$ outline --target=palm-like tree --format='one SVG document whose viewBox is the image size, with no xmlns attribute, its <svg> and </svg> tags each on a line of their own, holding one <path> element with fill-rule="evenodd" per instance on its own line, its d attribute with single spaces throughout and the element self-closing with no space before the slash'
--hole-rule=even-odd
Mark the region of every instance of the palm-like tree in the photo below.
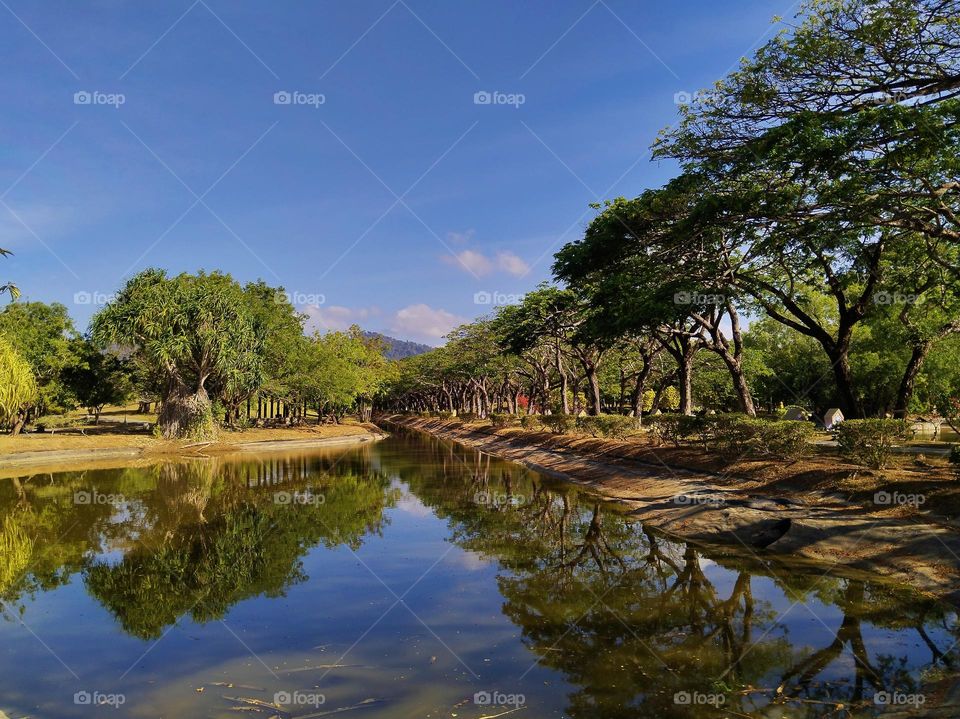
<svg viewBox="0 0 960 719">
<path fill-rule="evenodd" d="M 0 295 L 7 291 L 10 295 L 12 300 L 16 300 L 20 296 L 20 292 L 17 286 L 11 282 L 6 284 L 0 285 Z M 0 248 L 0 256 L 5 256 L 12 255 L 12 253 L 4 248 Z"/>
</svg>

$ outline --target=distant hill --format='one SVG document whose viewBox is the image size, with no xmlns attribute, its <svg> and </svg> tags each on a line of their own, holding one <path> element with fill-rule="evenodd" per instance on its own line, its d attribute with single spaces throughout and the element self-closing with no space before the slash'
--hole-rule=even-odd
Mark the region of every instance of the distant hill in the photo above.
<svg viewBox="0 0 960 719">
<path fill-rule="evenodd" d="M 389 359 L 397 360 L 426 353 L 434 349 L 434 348 L 428 345 L 411 341 L 398 339 L 376 332 L 364 332 L 365 337 L 377 337 L 383 340 L 388 346 L 385 356 Z"/>
</svg>

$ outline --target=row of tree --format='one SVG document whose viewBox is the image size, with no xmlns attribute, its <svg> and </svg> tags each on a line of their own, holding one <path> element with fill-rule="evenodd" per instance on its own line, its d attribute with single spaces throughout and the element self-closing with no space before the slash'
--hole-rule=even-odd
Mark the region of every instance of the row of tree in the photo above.
<svg viewBox="0 0 960 719">
<path fill-rule="evenodd" d="M 755 414 L 759 401 L 841 408 L 849 418 L 891 413 L 902 418 L 912 409 L 949 408 L 959 389 L 956 373 L 960 307 L 960 6 L 957 0 L 811 0 L 802 9 L 796 26 L 777 35 L 737 70 L 681 107 L 680 123 L 664 131 L 654 144 L 654 156 L 678 161 L 682 173 L 662 187 L 604 203 L 580 240 L 566 245 L 555 255 L 554 274 L 563 287 L 541 287 L 518 304 L 455 333 L 448 348 L 409 363 L 387 404 L 395 408 L 431 407 L 484 411 L 492 405 L 511 407 L 522 391 L 542 410 L 572 411 L 583 393 L 583 409 L 596 415 L 605 407 L 639 414 L 647 388 L 662 397 L 665 385 L 678 389 L 680 411 L 690 414 L 698 403 Z M 696 373 L 727 374 L 726 391 L 697 392 Z M 620 387 L 604 393 L 603 376 L 616 375 Z"/>
<path fill-rule="evenodd" d="M 384 358 L 384 342 L 377 337 L 365 336 L 356 326 L 348 331 L 308 336 L 303 332 L 306 316 L 296 311 L 282 288 L 273 288 L 260 281 L 242 286 L 228 275 L 217 273 L 169 275 L 153 268 L 136 275 L 93 319 L 89 335 L 77 334 L 64 305 L 13 301 L 0 315 L 0 426 L 18 431 L 28 420 L 82 406 L 98 414 L 105 404 L 118 404 L 136 396 L 144 408 L 160 402 L 159 431 L 167 438 L 205 438 L 214 434 L 218 422 L 241 425 L 246 418 L 277 419 L 285 423 L 305 420 L 309 412 L 338 422 L 345 412 L 356 409 L 368 419 L 374 396 L 389 378 L 394 365 Z"/>
</svg>

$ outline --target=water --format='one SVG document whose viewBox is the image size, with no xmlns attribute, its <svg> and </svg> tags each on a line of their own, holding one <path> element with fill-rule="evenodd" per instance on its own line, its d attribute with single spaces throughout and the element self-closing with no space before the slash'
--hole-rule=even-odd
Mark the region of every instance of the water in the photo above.
<svg viewBox="0 0 960 719">
<path fill-rule="evenodd" d="M 110 470 L 77 471 L 0 481 L 0 509 L 6 542 L 0 552 L 0 711 L 19 717 L 300 717 L 343 709 L 346 717 L 716 717 L 785 717 L 850 716 L 875 715 L 877 691 L 915 695 L 922 680 L 939 677 L 957 661 L 958 616 L 941 605 L 877 584 L 766 566 L 754 557 L 707 552 L 660 537 L 585 493 L 468 449 L 409 433 L 356 449 L 238 459 L 202 459 Z M 282 712 L 255 703 L 282 700 Z"/>
</svg>

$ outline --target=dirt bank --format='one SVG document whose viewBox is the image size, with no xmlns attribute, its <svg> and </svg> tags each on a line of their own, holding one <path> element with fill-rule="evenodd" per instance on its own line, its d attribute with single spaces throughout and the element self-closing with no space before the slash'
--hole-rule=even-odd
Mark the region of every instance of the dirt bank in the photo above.
<svg viewBox="0 0 960 719">
<path fill-rule="evenodd" d="M 386 435 L 375 426 L 368 424 L 345 425 L 280 429 L 262 429 L 223 433 L 216 442 L 207 443 L 166 441 L 139 434 L 98 436 L 61 436 L 56 443 L 45 440 L 56 435 L 48 435 L 30 444 L 20 444 L 31 451 L 0 452 L 0 478 L 18 475 L 22 470 L 37 471 L 62 471 L 66 464 L 101 467 L 117 466 L 133 461 L 175 456 L 221 455 L 244 452 L 289 451 L 357 444 L 382 439 Z"/>
<path fill-rule="evenodd" d="M 782 465 L 777 480 L 761 479 L 691 468 L 697 459 L 694 449 L 684 448 L 685 467 L 676 466 L 677 453 L 645 444 L 553 435 L 418 417 L 394 416 L 383 420 L 458 442 L 589 488 L 621 505 L 633 517 L 679 539 L 705 545 L 732 546 L 766 559 L 849 575 L 881 577 L 960 605 L 960 532 L 952 519 L 902 503 L 889 508 L 856 500 L 858 492 L 840 493 L 836 486 L 852 471 L 855 483 L 880 484 L 883 478 L 870 475 L 865 481 L 856 470 L 828 457 L 825 464 L 835 476 L 819 477 L 811 475 L 810 463 L 794 466 Z M 700 457 L 705 464 L 716 460 L 711 457 Z"/>
</svg>

